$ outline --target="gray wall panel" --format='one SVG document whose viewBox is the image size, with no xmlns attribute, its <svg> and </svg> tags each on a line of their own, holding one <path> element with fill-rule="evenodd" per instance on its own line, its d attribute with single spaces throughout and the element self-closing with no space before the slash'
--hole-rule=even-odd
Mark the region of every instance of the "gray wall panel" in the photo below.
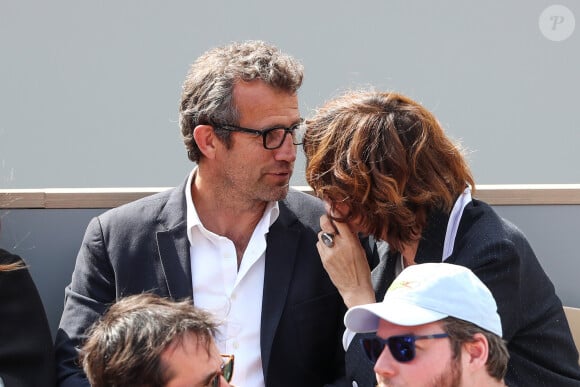
<svg viewBox="0 0 580 387">
<path fill-rule="evenodd" d="M 554 42 L 541 35 L 539 17 L 554 1 L 384 0 L 352 0 L 272 2 L 265 0 L 199 2 L 190 0 L 58 1 L 24 0 L 0 2 L 0 110 L 0 186 L 11 188 L 176 186 L 190 169 L 178 132 L 177 109 L 181 84 L 190 63 L 208 48 L 234 40 L 259 39 L 270 41 L 302 60 L 307 70 L 304 85 L 300 93 L 302 113 L 307 116 L 324 101 L 345 88 L 370 87 L 399 90 L 420 101 L 433 111 L 448 131 L 470 150 L 470 160 L 478 184 L 580 183 L 580 119 L 577 94 L 580 89 L 580 1 L 560 0 L 576 17 L 576 29 L 566 41 Z M 304 185 L 303 158 L 298 161 L 292 185 Z"/>
</svg>

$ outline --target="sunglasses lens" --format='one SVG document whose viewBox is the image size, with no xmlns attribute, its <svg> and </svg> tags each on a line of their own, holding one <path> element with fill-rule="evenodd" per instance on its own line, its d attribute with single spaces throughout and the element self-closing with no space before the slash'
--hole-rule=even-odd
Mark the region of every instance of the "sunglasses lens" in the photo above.
<svg viewBox="0 0 580 387">
<path fill-rule="evenodd" d="M 233 374 L 234 364 L 234 356 L 232 355 L 222 355 L 225 361 L 223 365 L 222 366 L 221 374 L 223 375 L 227 382 L 230 382 L 232 378 Z"/>
<path fill-rule="evenodd" d="M 223 375 L 227 382 L 230 382 L 232 378 L 233 374 L 233 368 L 234 362 L 233 364 L 233 359 L 232 359 L 226 363 L 223 369 Z"/>
<path fill-rule="evenodd" d="M 402 362 L 407 362 L 413 360 L 415 356 L 415 347 L 414 338 L 411 336 L 397 336 L 389 338 L 388 344 L 390 351 L 392 355 L 397 361 Z"/>
</svg>

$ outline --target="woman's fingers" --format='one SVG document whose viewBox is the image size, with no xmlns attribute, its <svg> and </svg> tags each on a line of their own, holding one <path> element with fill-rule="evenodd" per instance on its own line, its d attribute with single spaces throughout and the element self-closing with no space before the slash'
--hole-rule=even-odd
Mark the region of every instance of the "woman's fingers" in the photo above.
<svg viewBox="0 0 580 387">
<path fill-rule="evenodd" d="M 361 303 L 374 302 L 374 293 L 370 279 L 370 270 L 364 250 L 357 235 L 352 233 L 346 223 L 333 222 L 327 215 L 323 215 L 320 220 L 322 230 L 319 234 L 319 239 L 317 246 L 322 263 L 330 278 L 341 294 L 346 305 L 350 307 Z"/>
</svg>

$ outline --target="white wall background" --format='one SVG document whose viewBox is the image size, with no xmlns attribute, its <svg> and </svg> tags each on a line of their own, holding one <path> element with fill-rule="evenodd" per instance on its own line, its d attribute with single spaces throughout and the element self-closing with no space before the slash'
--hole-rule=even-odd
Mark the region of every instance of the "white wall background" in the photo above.
<svg viewBox="0 0 580 387">
<path fill-rule="evenodd" d="M 303 61 L 307 75 L 300 93 L 303 115 L 307 116 L 324 101 L 347 88 L 371 87 L 400 91 L 422 102 L 437 115 L 449 133 L 470 150 L 470 162 L 479 184 L 536 183 L 580 183 L 580 74 L 580 3 L 576 0 L 557 0 L 576 16 L 576 29 L 568 39 L 557 43 L 546 38 L 539 29 L 540 14 L 554 2 L 537 0 L 503 1 L 474 1 L 334 0 L 277 2 L 265 0 L 226 1 L 144 0 L 94 1 L 0 0 L 0 188 L 173 186 L 181 182 L 191 167 L 182 145 L 177 124 L 177 108 L 181 84 L 191 62 L 208 48 L 235 40 L 258 39 L 268 40 Z M 292 185 L 305 185 L 303 158 L 298 161 Z"/>
</svg>

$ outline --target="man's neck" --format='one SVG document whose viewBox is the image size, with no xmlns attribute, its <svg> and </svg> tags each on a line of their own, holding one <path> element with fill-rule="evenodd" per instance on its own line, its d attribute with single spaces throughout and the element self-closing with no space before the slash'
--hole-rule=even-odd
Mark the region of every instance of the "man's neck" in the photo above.
<svg viewBox="0 0 580 387">
<path fill-rule="evenodd" d="M 461 383 L 466 387 L 506 387 L 505 381 L 502 379 L 501 381 L 494 378 L 488 374 L 486 369 L 481 369 L 482 373 L 483 374 L 477 375 L 480 376 L 471 380 L 467 383 Z"/>
<path fill-rule="evenodd" d="M 219 189 L 212 189 L 212 186 L 200 180 L 199 176 L 196 176 L 192 182 L 191 191 L 192 198 L 196 211 L 201 222 L 206 229 L 218 235 L 226 237 L 232 241 L 235 245 L 238 258 L 238 267 L 244 252 L 250 240 L 256 226 L 263 216 L 268 203 L 263 201 L 244 201 L 234 196 L 224 195 L 224 191 Z"/>
</svg>

